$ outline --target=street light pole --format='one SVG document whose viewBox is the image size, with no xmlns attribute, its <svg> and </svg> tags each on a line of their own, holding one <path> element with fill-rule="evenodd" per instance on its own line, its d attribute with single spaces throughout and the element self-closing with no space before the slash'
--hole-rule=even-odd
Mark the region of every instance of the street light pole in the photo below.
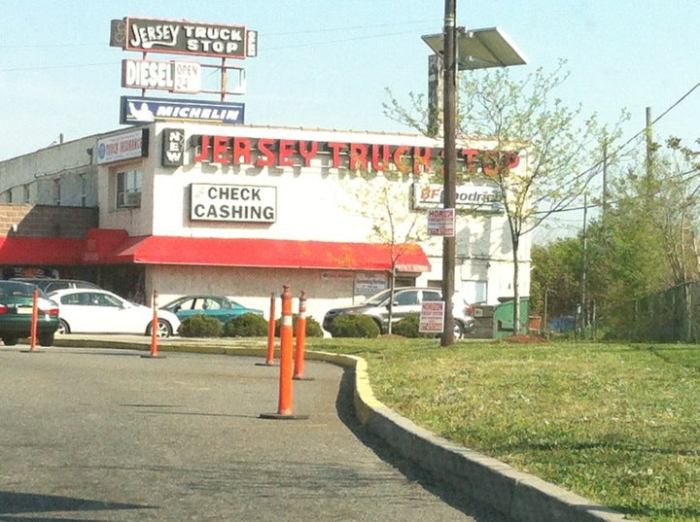
<svg viewBox="0 0 700 522">
<path fill-rule="evenodd" d="M 444 131 L 444 208 L 454 210 L 456 205 L 456 143 L 455 139 L 456 117 L 456 99 L 455 101 L 457 71 L 456 56 L 456 0 L 445 0 L 444 39 L 444 115 L 443 119 Z M 444 236 L 443 241 L 442 292 L 445 303 L 444 318 L 444 327 L 441 339 L 441 346 L 451 346 L 454 342 L 454 320 L 452 310 L 452 299 L 454 291 L 455 256 L 456 236 Z"/>
</svg>

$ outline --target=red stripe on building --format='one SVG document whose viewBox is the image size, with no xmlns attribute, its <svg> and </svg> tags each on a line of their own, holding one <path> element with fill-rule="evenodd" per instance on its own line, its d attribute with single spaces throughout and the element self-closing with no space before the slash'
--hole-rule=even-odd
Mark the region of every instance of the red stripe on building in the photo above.
<svg viewBox="0 0 700 522">
<path fill-rule="evenodd" d="M 125 263 L 179 265 L 224 266 L 316 269 L 363 270 L 389 270 L 391 266 L 391 247 L 387 245 L 363 243 L 348 243 L 258 239 L 192 238 L 188 237 L 148 236 L 140 238 L 131 238 L 114 253 L 113 262 Z M 412 244 L 395 246 L 397 269 L 401 271 L 422 272 L 430 270 L 429 260 L 419 245 Z"/>
<path fill-rule="evenodd" d="M 30 265 L 34 264 L 62 266 L 77 265 L 82 263 L 81 255 L 84 250 L 85 239 L 21 236 L 0 236 L 0 265 L 20 265 L 25 264 Z"/>
<path fill-rule="evenodd" d="M 17 237 L 0 237 L 0 264 L 83 265 L 138 264 L 284 268 L 351 270 L 390 270 L 394 258 L 398 272 L 425 272 L 431 269 L 426 255 L 419 245 L 413 244 L 394 245 L 393 253 L 390 245 L 367 243 L 349 243 L 242 238 L 237 239 L 160 236 L 129 237 L 125 230 L 92 229 L 84 239 Z"/>
</svg>

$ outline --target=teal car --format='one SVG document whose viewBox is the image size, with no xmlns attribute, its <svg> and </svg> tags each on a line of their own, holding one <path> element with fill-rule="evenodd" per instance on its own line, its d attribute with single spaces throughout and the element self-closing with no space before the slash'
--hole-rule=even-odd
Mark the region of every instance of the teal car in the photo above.
<svg viewBox="0 0 700 522">
<path fill-rule="evenodd" d="M 223 296 L 205 295 L 188 295 L 179 298 L 161 307 L 162 309 L 167 310 L 173 313 L 182 321 L 190 317 L 197 315 L 202 315 L 216 319 L 224 324 L 231 319 L 246 313 L 252 313 L 258 315 L 263 315 L 263 311 L 258 309 L 249 308 L 239 303 L 228 297 Z"/>
<path fill-rule="evenodd" d="M 29 283 L 14 281 L 0 281 L 0 337 L 7 346 L 16 345 L 20 338 L 30 337 L 33 311 L 34 292 L 38 291 L 37 309 L 38 307 L 37 337 L 39 344 L 43 346 L 51 346 L 54 341 L 54 335 L 59 326 L 59 314 L 58 305 L 47 297 L 44 292 L 34 285 Z"/>
</svg>

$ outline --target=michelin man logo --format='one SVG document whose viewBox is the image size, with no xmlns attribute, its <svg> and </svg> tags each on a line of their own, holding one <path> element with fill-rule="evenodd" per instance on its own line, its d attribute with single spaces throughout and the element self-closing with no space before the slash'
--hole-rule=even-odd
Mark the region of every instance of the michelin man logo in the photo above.
<svg viewBox="0 0 700 522">
<path fill-rule="evenodd" d="M 155 121 L 155 117 L 153 113 L 150 109 L 147 103 L 142 102 L 138 108 L 135 103 L 130 101 L 128 103 L 129 111 L 128 120 L 132 120 L 144 122 L 150 122 Z"/>
</svg>

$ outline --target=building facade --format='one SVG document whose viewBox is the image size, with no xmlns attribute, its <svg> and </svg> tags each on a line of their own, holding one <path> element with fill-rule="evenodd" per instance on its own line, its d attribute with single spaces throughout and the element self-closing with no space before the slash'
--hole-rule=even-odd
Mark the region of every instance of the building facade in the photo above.
<svg viewBox="0 0 700 522">
<path fill-rule="evenodd" d="M 307 311 L 319 321 L 328 308 L 356 303 L 388 286 L 388 276 L 393 268 L 399 285 L 441 286 L 442 238 L 427 235 L 427 208 L 441 206 L 440 141 L 416 135 L 235 125 L 231 126 L 172 121 L 160 122 L 87 137 L 0 162 L 0 201 L 2 205 L 0 259 L 5 275 L 37 267 L 89 278 L 129 298 L 141 301 L 157 289 L 160 304 L 185 294 L 202 293 L 230 295 L 246 305 L 267 310 L 271 293 L 279 293 L 283 285 L 290 285 L 294 295 L 303 289 L 309 297 Z M 456 223 L 457 250 L 455 286 L 464 301 L 495 303 L 502 297 L 512 296 L 513 261 L 510 235 L 494 184 L 488 181 L 491 161 L 507 161 L 514 175 L 525 168 L 523 157 L 490 155 L 487 140 L 460 144 L 460 166 L 466 179 L 457 191 L 461 204 Z M 61 206 L 79 213 L 92 208 L 93 217 L 83 217 L 84 233 L 45 229 L 38 233 L 16 211 L 26 205 L 35 212 Z M 520 295 L 529 295 L 529 237 L 524 237 L 520 249 Z"/>
</svg>

